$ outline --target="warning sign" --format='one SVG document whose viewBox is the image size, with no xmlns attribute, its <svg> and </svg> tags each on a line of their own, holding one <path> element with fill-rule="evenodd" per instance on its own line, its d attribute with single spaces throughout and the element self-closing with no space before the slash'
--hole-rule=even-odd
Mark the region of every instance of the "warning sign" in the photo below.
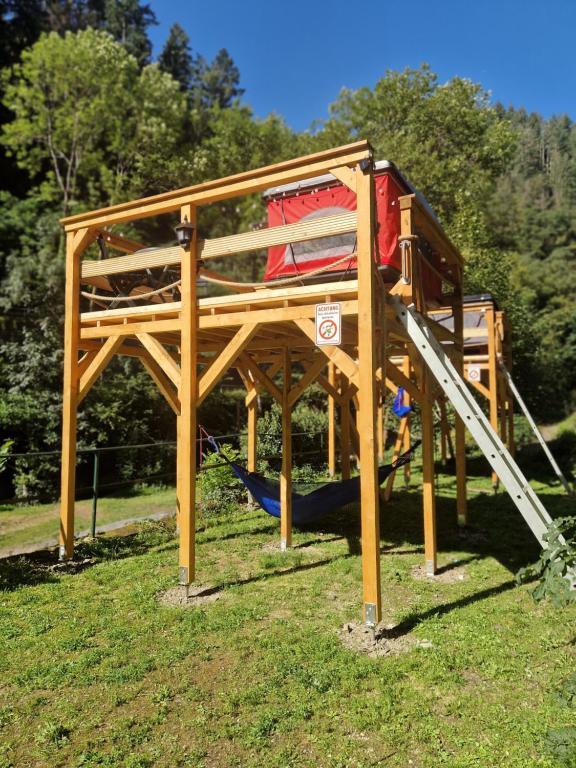
<svg viewBox="0 0 576 768">
<path fill-rule="evenodd" d="M 481 378 L 481 367 L 478 365 L 469 365 L 467 369 L 467 379 L 472 382 L 480 382 Z"/>
<path fill-rule="evenodd" d="M 340 303 L 316 304 L 316 345 L 339 345 L 341 342 L 341 307 Z"/>
</svg>

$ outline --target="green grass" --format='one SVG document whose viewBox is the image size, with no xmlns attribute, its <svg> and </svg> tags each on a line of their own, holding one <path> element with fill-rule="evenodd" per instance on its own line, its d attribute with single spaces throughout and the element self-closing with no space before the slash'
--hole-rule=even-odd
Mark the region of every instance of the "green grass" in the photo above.
<svg viewBox="0 0 576 768">
<path fill-rule="evenodd" d="M 43 543 L 58 536 L 58 525 L 59 505 L 55 503 L 26 506 L 0 504 L 0 554 L 20 547 Z M 176 501 L 174 488 L 142 487 L 132 493 L 103 497 L 98 500 L 97 525 L 104 525 L 125 519 L 144 517 L 159 512 L 174 512 Z M 92 507 L 91 499 L 76 502 L 76 531 L 88 530 L 90 526 Z"/>
<path fill-rule="evenodd" d="M 0 595 L 0 768 L 118 766 L 124 767 L 267 768 L 368 768 L 372 766 L 428 768 L 548 768 L 576 766 L 575 700 L 576 607 L 560 612 L 531 600 L 529 586 L 515 586 L 515 570 L 537 557 L 537 547 L 505 495 L 491 496 L 488 480 L 476 475 L 471 482 L 471 531 L 462 538 L 455 527 L 455 488 L 453 478 L 442 478 L 439 497 L 440 565 L 447 571 L 457 565 L 466 577 L 451 583 L 413 580 L 411 570 L 423 562 L 419 492 L 415 489 L 399 492 L 382 513 L 382 573 L 385 622 L 398 625 L 398 632 L 430 643 L 397 656 L 372 659 L 347 651 L 336 634 L 343 622 L 358 620 L 361 600 L 358 514 L 353 507 L 329 517 L 321 527 L 295 532 L 295 548 L 284 555 L 262 547 L 279 539 L 277 522 L 257 511 L 240 510 L 234 516 L 208 521 L 197 537 L 198 582 L 223 587 L 221 600 L 199 608 L 179 609 L 158 604 L 156 593 L 175 584 L 178 547 L 169 524 L 146 524 L 132 537 L 106 537 L 78 553 L 94 557 L 94 564 L 73 575 L 47 569 L 47 561 L 32 557 L 4 563 L 0 572 L 5 589 Z M 550 511 L 567 515 L 572 505 L 554 486 L 536 485 Z"/>
</svg>

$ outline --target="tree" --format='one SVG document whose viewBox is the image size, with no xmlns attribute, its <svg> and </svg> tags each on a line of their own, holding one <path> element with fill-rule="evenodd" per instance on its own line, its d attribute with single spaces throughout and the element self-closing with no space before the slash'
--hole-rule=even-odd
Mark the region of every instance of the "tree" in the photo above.
<svg viewBox="0 0 576 768">
<path fill-rule="evenodd" d="M 171 27 L 168 38 L 158 59 L 158 62 L 161 70 L 171 75 L 173 79 L 180 83 L 182 90 L 186 91 L 190 90 L 193 73 L 193 58 L 190 50 L 189 41 L 189 37 L 180 25 L 177 23 Z"/>
<path fill-rule="evenodd" d="M 112 35 L 114 39 L 122 44 L 130 54 L 134 56 L 141 68 L 149 62 L 152 48 L 147 32 L 149 26 L 157 24 L 156 16 L 148 4 L 141 5 L 139 0 L 105 0 L 103 28 Z"/>
<path fill-rule="evenodd" d="M 23 53 L 21 63 L 4 77 L 5 91 L 4 103 L 14 115 L 14 119 L 4 126 L 2 141 L 34 180 L 41 183 L 45 196 L 61 200 L 61 211 L 65 215 L 82 201 L 83 205 L 109 203 L 119 199 L 134 186 L 140 189 L 148 187 L 144 174 L 152 171 L 156 176 L 163 166 L 149 162 L 150 155 L 159 151 L 164 159 L 169 159 L 177 143 L 185 110 L 184 100 L 175 81 L 155 65 L 150 65 L 140 72 L 136 60 L 107 33 L 87 29 L 76 34 L 68 33 L 62 38 L 54 33 L 43 35 L 33 47 Z"/>
<path fill-rule="evenodd" d="M 217 106 L 223 109 L 230 107 L 235 99 L 239 99 L 245 90 L 239 87 L 240 73 L 226 49 L 221 49 L 208 67 L 201 58 L 197 63 L 196 79 L 201 89 L 201 97 L 203 106 L 209 108 Z"/>
</svg>

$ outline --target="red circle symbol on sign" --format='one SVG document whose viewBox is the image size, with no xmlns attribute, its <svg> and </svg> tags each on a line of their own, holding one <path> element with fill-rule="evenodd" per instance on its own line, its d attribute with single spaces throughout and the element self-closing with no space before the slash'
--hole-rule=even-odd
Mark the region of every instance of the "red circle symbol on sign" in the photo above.
<svg viewBox="0 0 576 768">
<path fill-rule="evenodd" d="M 330 319 L 325 319 L 327 320 L 322 321 L 319 327 L 319 334 L 322 339 L 332 339 L 336 335 L 337 331 L 337 326 L 334 320 Z"/>
</svg>

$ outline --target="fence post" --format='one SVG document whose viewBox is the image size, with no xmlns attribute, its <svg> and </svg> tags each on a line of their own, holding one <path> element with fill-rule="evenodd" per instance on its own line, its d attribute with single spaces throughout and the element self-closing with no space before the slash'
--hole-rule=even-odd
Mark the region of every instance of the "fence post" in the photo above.
<svg viewBox="0 0 576 768">
<path fill-rule="evenodd" d="M 99 449 L 94 449 L 93 476 L 93 489 L 92 506 L 91 529 L 91 537 L 96 538 L 96 530 L 97 508 L 98 496 L 99 474 L 99 459 L 100 453 Z"/>
</svg>

